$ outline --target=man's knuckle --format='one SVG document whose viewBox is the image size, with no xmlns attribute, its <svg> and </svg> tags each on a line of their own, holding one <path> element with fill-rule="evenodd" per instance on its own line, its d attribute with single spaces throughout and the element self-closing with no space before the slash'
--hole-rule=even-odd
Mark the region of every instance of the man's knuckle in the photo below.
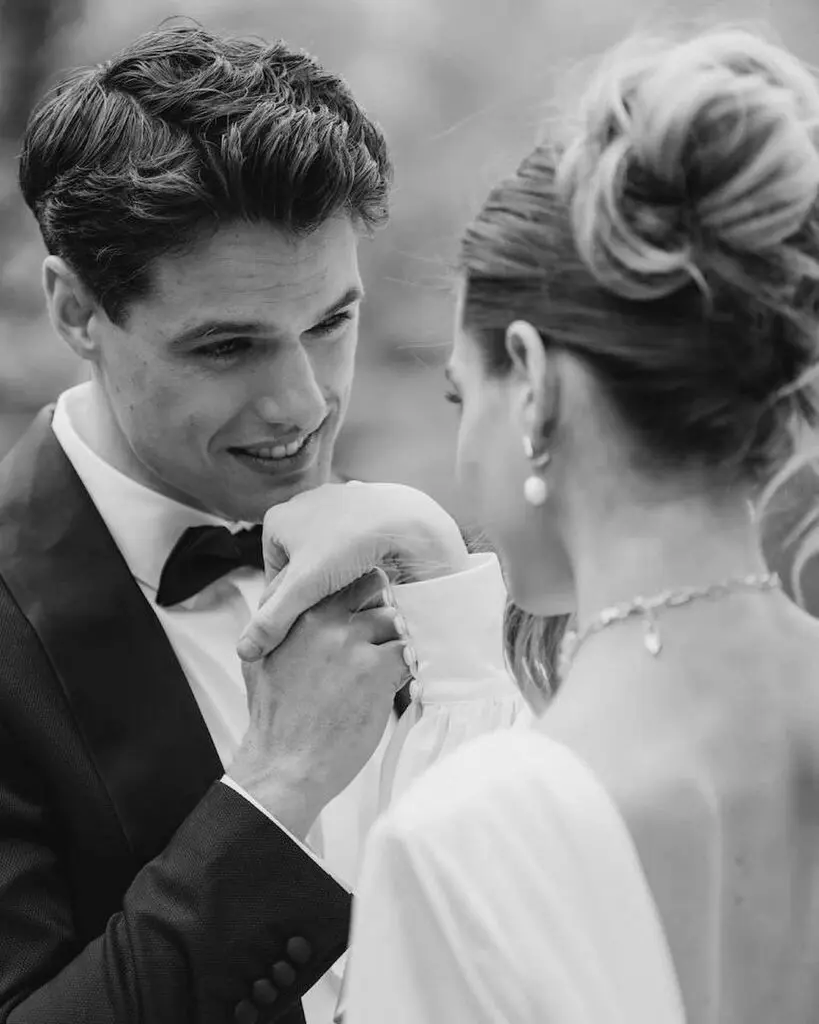
<svg viewBox="0 0 819 1024">
<path fill-rule="evenodd" d="M 305 626 L 312 631 L 316 631 L 327 626 L 329 619 L 327 609 L 319 605 L 315 605 L 303 612 L 302 617 L 302 621 Z"/>
<path fill-rule="evenodd" d="M 359 675 L 365 675 L 372 671 L 375 661 L 375 654 L 373 646 L 362 639 L 351 644 L 349 651 L 349 661 Z"/>
</svg>

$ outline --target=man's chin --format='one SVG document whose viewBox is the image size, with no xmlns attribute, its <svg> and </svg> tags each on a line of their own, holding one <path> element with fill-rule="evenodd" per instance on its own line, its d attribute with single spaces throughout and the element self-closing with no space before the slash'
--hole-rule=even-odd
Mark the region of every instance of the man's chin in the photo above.
<svg viewBox="0 0 819 1024">
<path fill-rule="evenodd" d="M 243 494 L 238 489 L 229 495 L 224 495 L 224 503 L 228 508 L 220 514 L 234 521 L 251 522 L 262 522 L 265 514 L 271 507 L 285 502 L 305 491 L 313 489 L 327 482 L 330 476 L 329 471 L 320 471 L 317 466 L 314 471 L 291 479 L 273 480 L 266 486 L 255 488 L 251 491 L 245 490 Z"/>
</svg>

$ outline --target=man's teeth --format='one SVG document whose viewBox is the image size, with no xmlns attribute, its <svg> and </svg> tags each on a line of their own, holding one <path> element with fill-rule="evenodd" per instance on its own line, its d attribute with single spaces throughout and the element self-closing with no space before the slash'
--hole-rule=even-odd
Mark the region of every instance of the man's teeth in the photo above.
<svg viewBox="0 0 819 1024">
<path fill-rule="evenodd" d="M 253 454 L 260 458 L 275 459 L 280 459 L 293 456 L 302 448 L 308 439 L 308 435 L 305 436 L 286 445 L 264 446 L 253 449 Z"/>
</svg>

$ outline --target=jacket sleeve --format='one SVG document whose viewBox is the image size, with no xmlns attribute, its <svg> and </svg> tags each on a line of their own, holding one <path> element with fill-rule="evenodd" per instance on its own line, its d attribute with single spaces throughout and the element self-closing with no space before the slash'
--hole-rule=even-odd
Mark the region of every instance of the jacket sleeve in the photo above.
<svg viewBox="0 0 819 1024">
<path fill-rule="evenodd" d="M 73 929 L 71 900 L 49 816 L 46 789 L 0 722 L 0 1024 L 220 1024 L 302 1020 L 297 1001 L 344 951 L 349 933 L 350 896 L 280 829 L 237 793 L 217 782 L 182 824 L 164 851 L 136 875 L 118 912 L 111 917 L 103 933 L 83 947 Z"/>
</svg>

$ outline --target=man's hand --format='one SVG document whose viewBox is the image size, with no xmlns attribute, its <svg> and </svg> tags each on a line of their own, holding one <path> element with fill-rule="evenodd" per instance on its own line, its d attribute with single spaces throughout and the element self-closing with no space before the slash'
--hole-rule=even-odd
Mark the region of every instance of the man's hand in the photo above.
<svg viewBox="0 0 819 1024">
<path fill-rule="evenodd" d="M 353 780 L 375 751 L 387 725 L 395 693 L 409 677 L 396 610 L 384 603 L 385 574 L 377 569 L 302 615 L 283 643 L 269 656 L 244 666 L 251 724 L 228 774 L 285 827 L 302 839 L 324 806 Z"/>
<path fill-rule="evenodd" d="M 247 663 L 273 651 L 280 644 L 299 615 L 321 600 L 349 585 L 374 567 L 396 564 L 411 571 L 416 581 L 464 570 L 468 564 L 468 552 L 456 522 L 427 494 L 405 485 L 351 482 L 344 484 L 329 484 L 301 494 L 269 510 L 265 518 L 263 543 L 268 586 L 259 608 L 241 639 L 237 653 Z"/>
</svg>

